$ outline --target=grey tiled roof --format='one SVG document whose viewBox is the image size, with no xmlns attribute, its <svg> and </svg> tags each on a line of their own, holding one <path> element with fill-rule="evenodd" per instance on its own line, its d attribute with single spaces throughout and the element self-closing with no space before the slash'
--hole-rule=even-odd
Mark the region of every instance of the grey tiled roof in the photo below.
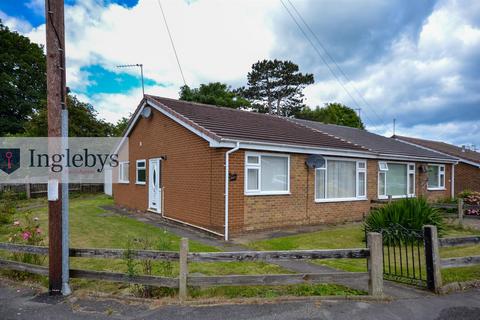
<svg viewBox="0 0 480 320">
<path fill-rule="evenodd" d="M 365 149 L 348 142 L 300 125 L 277 116 L 214 106 L 177 100 L 152 96 L 146 96 L 150 99 L 161 104 L 171 110 L 175 112 L 177 116 L 186 120 L 209 133 L 214 137 L 218 137 L 222 139 L 234 139 L 263 142 L 277 143 L 315 147 L 333 148 L 365 151 Z"/>
<path fill-rule="evenodd" d="M 449 159 L 453 161 L 453 158 L 443 155 L 437 152 L 432 151 L 389 138 L 360 129 L 343 126 L 328 124 L 312 121 L 296 119 L 291 119 L 295 122 L 331 135 L 337 137 L 341 138 L 356 144 L 365 148 L 376 154 L 409 156 L 417 157 Z"/>
<path fill-rule="evenodd" d="M 303 120 L 280 117 L 271 115 L 201 104 L 154 96 L 146 95 L 145 100 L 155 104 L 173 116 L 183 121 L 215 140 L 220 141 L 224 139 L 239 140 L 251 142 L 262 142 L 293 146 L 304 146 L 316 148 L 328 148 L 346 151 L 359 151 L 379 156 L 384 155 L 442 159 L 443 160 L 454 160 L 451 157 L 368 132 L 364 130 Z"/>
<path fill-rule="evenodd" d="M 476 163 L 480 165 L 480 153 L 472 150 L 464 149 L 460 147 L 443 142 L 409 137 L 395 135 L 393 138 L 411 143 L 431 149 L 450 155 L 457 158 L 462 159 Z"/>
</svg>

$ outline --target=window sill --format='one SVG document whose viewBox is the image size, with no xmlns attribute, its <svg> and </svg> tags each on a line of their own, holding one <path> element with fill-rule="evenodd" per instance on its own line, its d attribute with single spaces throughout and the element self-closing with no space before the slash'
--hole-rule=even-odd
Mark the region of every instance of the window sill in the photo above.
<svg viewBox="0 0 480 320">
<path fill-rule="evenodd" d="M 427 191 L 446 191 L 446 188 L 445 187 L 442 187 L 438 188 L 427 188 Z"/>
<path fill-rule="evenodd" d="M 119 184 L 129 184 L 129 181 L 118 181 Z"/>
<path fill-rule="evenodd" d="M 146 182 L 137 182 L 134 184 L 139 185 L 146 185 Z"/>
<path fill-rule="evenodd" d="M 315 203 L 326 203 L 339 202 L 343 202 L 360 201 L 366 201 L 369 199 L 367 198 L 333 198 L 329 199 L 315 199 Z"/>
<path fill-rule="evenodd" d="M 267 196 L 284 195 L 290 195 L 292 194 L 288 191 L 282 191 L 280 192 L 245 192 L 244 195 L 247 196 Z"/>
<path fill-rule="evenodd" d="M 412 195 L 395 196 L 392 196 L 392 199 L 396 199 L 409 198 L 414 198 L 417 196 L 414 194 Z M 381 200 L 387 200 L 389 199 L 388 196 L 378 196 L 378 199 Z"/>
</svg>

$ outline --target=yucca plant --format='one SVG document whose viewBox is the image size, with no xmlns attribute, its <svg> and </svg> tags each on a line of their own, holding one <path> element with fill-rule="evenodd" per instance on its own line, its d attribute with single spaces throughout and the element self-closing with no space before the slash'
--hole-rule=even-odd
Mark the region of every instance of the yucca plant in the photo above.
<svg viewBox="0 0 480 320">
<path fill-rule="evenodd" d="M 441 213 L 435 208 L 431 207 L 424 198 L 407 198 L 389 203 L 382 207 L 372 210 L 365 220 L 364 225 L 365 232 L 378 232 L 382 233 L 384 239 L 384 243 L 391 244 L 400 239 L 406 242 L 414 242 L 419 240 L 423 231 L 422 229 L 424 225 L 436 225 L 440 236 L 443 232 L 445 227 Z"/>
</svg>

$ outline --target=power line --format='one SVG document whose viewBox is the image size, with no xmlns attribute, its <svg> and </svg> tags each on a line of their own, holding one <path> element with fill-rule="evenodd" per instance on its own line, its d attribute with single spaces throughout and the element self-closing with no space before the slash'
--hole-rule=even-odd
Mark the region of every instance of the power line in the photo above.
<svg viewBox="0 0 480 320">
<path fill-rule="evenodd" d="M 357 108 L 360 108 L 359 104 L 348 89 L 340 78 L 339 78 L 330 65 L 323 56 L 320 51 L 294 16 L 283 0 L 280 1 L 287 12 L 295 23 L 303 35 L 310 44 L 327 68 L 350 98 L 353 102 Z M 364 112 L 366 118 L 369 122 L 373 123 L 369 116 Z M 298 15 L 298 10 L 297 13 Z"/>
<path fill-rule="evenodd" d="M 283 0 L 280 0 L 280 1 L 286 10 L 301 32 L 324 63 L 340 85 L 348 95 L 358 109 L 360 106 L 356 100 L 345 86 L 342 81 L 336 74 L 322 55 L 316 46 L 310 38 L 294 16 L 293 15 L 290 10 L 286 5 Z M 366 118 L 370 121 L 368 122 L 372 122 L 367 115 Z"/>
<path fill-rule="evenodd" d="M 384 118 L 383 116 L 381 117 L 375 110 L 366 100 L 363 96 L 358 90 L 353 83 L 351 79 L 343 70 L 326 48 L 318 37 L 313 31 L 309 25 L 291 1 L 292 0 L 287 0 L 290 5 L 306 27 L 316 40 L 325 53 L 335 65 L 336 67 L 346 80 L 351 83 L 352 87 L 356 93 L 367 107 L 369 107 L 379 120 L 383 122 Z"/>
<path fill-rule="evenodd" d="M 170 39 L 171 45 L 173 49 L 174 53 L 177 63 L 179 70 L 181 74 L 182 79 L 185 86 L 187 85 L 185 79 L 182 68 L 180 62 L 175 46 L 172 35 L 171 34 L 162 5 L 160 0 L 157 0 L 158 4 L 160 8 L 165 25 L 166 29 Z"/>
</svg>

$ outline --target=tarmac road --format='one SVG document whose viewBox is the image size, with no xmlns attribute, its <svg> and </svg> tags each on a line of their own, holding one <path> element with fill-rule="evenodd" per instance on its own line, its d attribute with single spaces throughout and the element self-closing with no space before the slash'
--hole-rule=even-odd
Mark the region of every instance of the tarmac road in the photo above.
<svg viewBox="0 0 480 320">
<path fill-rule="evenodd" d="M 441 296 L 426 295 L 422 297 L 397 299 L 390 302 L 356 301 L 337 300 L 333 301 L 319 300 L 297 301 L 262 304 L 247 304 L 204 306 L 181 306 L 177 305 L 161 306 L 155 306 L 145 303 L 137 303 L 127 300 L 88 298 L 90 297 L 51 298 L 44 294 L 39 295 L 35 290 L 10 283 L 0 279 L 0 319 L 26 319 L 30 320 L 43 319 L 152 319 L 185 320 L 194 319 L 223 320 L 227 319 L 266 320 L 345 319 L 349 320 L 360 319 L 405 319 L 412 320 L 419 319 L 426 320 L 430 319 L 443 320 L 457 319 L 467 320 L 480 319 L 480 289 L 472 289 L 467 291 Z"/>
</svg>

